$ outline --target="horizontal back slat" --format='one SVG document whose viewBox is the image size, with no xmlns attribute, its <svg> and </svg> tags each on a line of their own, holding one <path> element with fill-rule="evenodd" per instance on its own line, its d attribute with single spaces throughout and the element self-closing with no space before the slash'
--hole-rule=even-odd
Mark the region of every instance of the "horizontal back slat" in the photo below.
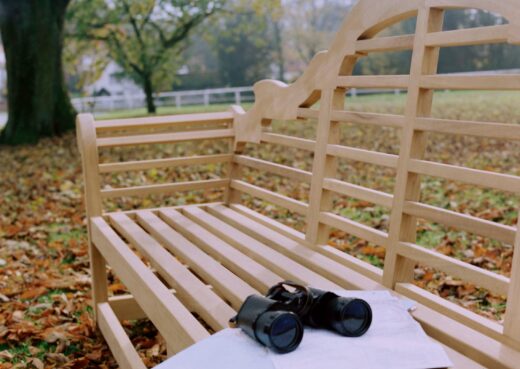
<svg viewBox="0 0 520 369">
<path fill-rule="evenodd" d="M 198 156 L 163 159 L 150 160 L 134 161 L 118 163 L 108 163 L 99 165 L 99 169 L 100 173 L 122 172 L 129 171 L 137 171 L 156 168 L 167 168 L 181 166 L 189 166 L 220 163 L 231 162 L 233 157 L 231 154 L 222 154 L 218 155 L 206 155 Z"/>
<path fill-rule="evenodd" d="M 520 125 L 514 124 L 491 123 L 442 119 L 426 118 L 418 118 L 415 124 L 415 128 L 418 130 L 443 133 L 472 136 L 510 140 L 520 140 Z"/>
<path fill-rule="evenodd" d="M 226 187 L 229 183 L 229 179 L 217 179 L 213 180 L 209 180 L 186 182 L 153 185 L 141 186 L 137 186 L 125 188 L 107 189 L 100 190 L 102 198 L 111 198 L 127 196 L 146 196 L 160 194 L 170 194 L 175 192 L 192 191 L 213 188 Z"/>
<path fill-rule="evenodd" d="M 115 137 L 105 138 L 97 138 L 97 147 L 117 147 L 138 145 L 155 144 L 180 142 L 187 141 L 232 138 L 235 132 L 231 129 L 217 129 L 219 130 L 196 131 L 156 134 L 151 134 L 132 136 Z"/>
<path fill-rule="evenodd" d="M 210 123 L 228 123 L 232 121 L 234 116 L 232 112 L 218 112 L 216 113 L 190 114 L 160 117 L 151 117 L 127 119 L 96 121 L 94 125 L 98 133 L 102 132 L 118 130 L 127 130 L 143 128 L 151 129 L 156 128 L 160 128 L 173 126 L 181 124 L 204 125 Z"/>
<path fill-rule="evenodd" d="M 430 307 L 480 332 L 496 339 L 502 339 L 503 335 L 503 327 L 498 323 L 492 321 L 475 313 L 470 312 L 466 309 L 444 299 L 438 296 L 436 296 L 410 283 L 398 283 L 396 286 L 396 291 L 413 300 Z"/>
<path fill-rule="evenodd" d="M 358 88 L 378 88 L 385 89 L 383 88 L 396 89 L 407 89 L 409 84 L 410 76 L 408 75 L 383 75 L 373 76 L 364 75 L 360 76 L 343 76 L 337 78 L 337 87 Z"/>
<path fill-rule="evenodd" d="M 341 158 L 382 166 L 393 168 L 397 168 L 398 156 L 390 154 L 383 153 L 367 150 L 349 147 L 338 145 L 329 145 L 327 148 L 327 154 L 336 156 Z"/>
<path fill-rule="evenodd" d="M 399 51 L 412 49 L 415 37 L 415 35 L 400 35 L 402 36 L 380 37 L 363 40 L 358 40 L 356 43 L 356 51 L 360 53 L 376 52 L 395 51 Z"/>
<path fill-rule="evenodd" d="M 447 273 L 450 275 L 461 278 L 476 285 L 487 289 L 501 295 L 506 295 L 509 287 L 509 279 L 496 273 L 475 266 L 428 249 L 412 243 L 401 242 L 397 246 L 398 253 L 401 255 L 416 261 L 438 269 Z"/>
<path fill-rule="evenodd" d="M 409 170 L 415 173 L 432 176 L 444 178 L 449 180 L 458 181 L 479 186 L 488 187 L 508 192 L 516 193 L 520 193 L 520 177 L 512 175 L 503 174 L 457 166 L 426 161 L 422 160 L 413 159 L 409 161 Z"/>
<path fill-rule="evenodd" d="M 305 215 L 307 213 L 308 205 L 305 203 L 271 191 L 265 189 L 248 183 L 240 180 L 231 180 L 230 184 L 231 188 L 238 191 L 270 202 L 274 204 L 282 207 L 301 215 Z"/>
<path fill-rule="evenodd" d="M 434 47 L 435 46 L 443 47 L 456 46 L 463 46 L 485 44 L 503 43 L 508 41 L 510 29 L 510 25 L 497 25 L 499 26 L 478 27 L 466 29 L 430 33 L 426 34 L 424 42 L 426 46 Z"/>
<path fill-rule="evenodd" d="M 264 132 L 261 136 L 261 140 L 265 143 L 276 144 L 291 147 L 308 151 L 314 151 L 315 141 L 307 139 L 298 138 L 284 135 Z"/>
<path fill-rule="evenodd" d="M 417 202 L 407 201 L 404 205 L 404 212 L 410 215 L 429 220 L 479 235 L 501 241 L 511 245 L 514 243 L 516 229 L 512 227 L 465 214 L 459 213 Z"/>
<path fill-rule="evenodd" d="M 512 75 L 434 75 L 426 75 L 419 78 L 419 87 L 426 89 L 441 89 L 464 90 L 518 90 L 520 85 L 520 75 L 516 74 Z"/>
<path fill-rule="evenodd" d="M 360 112 L 340 111 L 332 111 L 331 118 L 332 120 L 340 122 L 346 122 L 358 124 L 364 124 L 368 125 L 377 126 L 399 128 L 403 128 L 405 124 L 405 116 L 387 114 L 369 113 Z"/>
<path fill-rule="evenodd" d="M 327 212 L 320 212 L 320 221 L 323 223 L 357 237 L 382 246 L 386 246 L 388 242 L 388 234 L 352 220 Z"/>
<path fill-rule="evenodd" d="M 234 163 L 251 168 L 252 168 L 285 177 L 293 179 L 301 182 L 310 183 L 312 175 L 312 173 L 307 171 L 302 170 L 274 163 L 267 161 L 254 158 L 243 155 L 236 155 L 234 158 Z"/>
<path fill-rule="evenodd" d="M 323 184 L 324 189 L 338 193 L 347 196 L 372 203 L 389 208 L 391 208 L 393 200 L 393 195 L 349 183 L 335 179 L 325 178 Z"/>
</svg>

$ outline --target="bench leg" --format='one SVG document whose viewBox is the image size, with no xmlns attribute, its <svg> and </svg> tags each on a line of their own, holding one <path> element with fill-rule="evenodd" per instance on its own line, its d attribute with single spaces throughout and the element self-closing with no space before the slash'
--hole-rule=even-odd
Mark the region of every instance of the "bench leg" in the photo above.
<svg viewBox="0 0 520 369">
<path fill-rule="evenodd" d="M 92 303 L 96 321 L 98 313 L 97 310 L 98 304 L 108 302 L 108 280 L 107 276 L 106 263 L 104 259 L 98 250 L 93 243 L 89 242 L 90 268 L 91 272 L 92 298 Z"/>
</svg>

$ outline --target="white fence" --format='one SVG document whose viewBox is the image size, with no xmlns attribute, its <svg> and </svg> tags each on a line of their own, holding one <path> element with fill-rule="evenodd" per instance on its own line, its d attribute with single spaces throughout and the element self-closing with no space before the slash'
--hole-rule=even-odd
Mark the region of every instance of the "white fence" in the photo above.
<svg viewBox="0 0 520 369">
<path fill-rule="evenodd" d="M 225 104 L 240 104 L 254 101 L 253 87 L 238 87 L 236 88 L 225 88 L 157 93 L 153 96 L 156 106 L 173 106 L 177 107 L 198 105 Z M 76 98 L 71 99 L 73 105 L 78 112 L 103 112 L 141 108 L 146 106 L 145 94 L 139 94 L 137 95 L 129 95 L 107 96 Z M 400 90 L 370 90 L 366 89 L 360 90 L 354 88 L 349 90 L 348 94 L 354 96 L 368 94 L 387 93 L 392 92 L 399 95 Z"/>
<path fill-rule="evenodd" d="M 173 106 L 178 107 L 194 105 L 226 104 L 233 103 L 238 104 L 254 101 L 253 87 L 237 87 L 235 88 L 225 88 L 185 91 L 167 92 L 155 94 L 154 99 L 156 106 Z M 118 110 L 126 110 L 146 107 L 146 101 L 144 93 L 136 95 L 104 96 L 94 97 L 76 98 L 72 99 L 72 103 L 78 112 L 102 112 Z"/>
</svg>

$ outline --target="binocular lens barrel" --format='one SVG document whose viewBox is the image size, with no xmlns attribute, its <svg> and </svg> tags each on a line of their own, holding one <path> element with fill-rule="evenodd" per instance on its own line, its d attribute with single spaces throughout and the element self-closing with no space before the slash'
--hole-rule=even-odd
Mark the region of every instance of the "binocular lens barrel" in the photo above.
<svg viewBox="0 0 520 369">
<path fill-rule="evenodd" d="M 296 349 L 301 342 L 303 337 L 303 326 L 300 319 L 296 314 L 286 311 L 272 309 L 276 306 L 277 302 L 268 298 L 261 296 L 252 295 L 247 298 L 235 318 L 236 325 L 252 338 L 257 340 L 264 345 L 280 353 L 287 353 Z"/>
<path fill-rule="evenodd" d="M 303 326 L 298 316 L 291 312 L 275 311 L 263 313 L 258 319 L 255 326 L 255 335 L 258 340 L 266 346 L 280 353 L 287 353 L 296 349 L 299 345 L 303 337 Z"/>
<path fill-rule="evenodd" d="M 364 300 L 343 298 L 339 297 L 336 309 L 336 312 L 338 319 L 332 322 L 334 329 L 339 333 L 345 336 L 354 337 L 362 336 L 370 327 L 372 320 L 372 312 L 370 306 Z"/>
<path fill-rule="evenodd" d="M 326 292 L 314 289 L 311 289 L 316 301 L 314 306 L 306 320 L 311 326 L 331 329 L 344 336 L 351 337 L 358 337 L 363 335 L 370 327 L 372 320 L 372 311 L 369 304 L 363 300 L 359 299 L 342 297 L 330 292 Z"/>
</svg>

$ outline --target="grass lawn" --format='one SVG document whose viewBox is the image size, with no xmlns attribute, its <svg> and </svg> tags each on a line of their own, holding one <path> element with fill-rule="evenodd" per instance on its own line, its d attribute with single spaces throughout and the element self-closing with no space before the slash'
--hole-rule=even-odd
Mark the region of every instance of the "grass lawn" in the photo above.
<svg viewBox="0 0 520 369">
<path fill-rule="evenodd" d="M 70 133 L 62 137 L 43 140 L 35 146 L 0 147 L 0 248 L 0 368 L 47 366 L 83 368 L 115 368 L 116 364 L 94 327 L 90 305 L 90 293 L 81 168 L 74 134 Z M 424 176 L 421 187 L 421 202 L 469 214 L 511 226 L 517 222 L 520 197 L 506 193 Z M 430 133 L 425 159 L 486 170 L 520 175 L 520 143 Z M 510 274 L 513 251 L 511 246 L 419 219 L 418 244 L 506 276 Z M 478 92 L 436 93 L 433 111 L 434 117 L 520 124 L 520 93 L 486 93 Z M 505 298 L 430 268 L 419 265 L 416 270 L 416 284 L 491 319 L 501 320 L 505 307 Z M 116 186 L 214 178 L 215 174 L 224 173 L 225 168 L 210 164 L 191 168 L 175 168 L 104 176 L 104 185 Z M 150 147 L 106 149 L 100 153 L 103 161 L 139 158 L 146 159 L 193 154 L 202 151 L 216 154 L 227 150 L 226 142 L 201 142 Z M 345 124 L 341 128 L 341 144 L 393 154 L 399 151 L 400 130 Z M 396 176 L 393 170 L 340 159 L 337 178 L 392 194 Z M 389 228 L 389 210 L 359 200 L 338 196 L 334 201 L 334 212 L 384 231 Z M 152 366 L 164 359 L 166 352 L 164 341 L 149 321 L 123 323 L 147 365 Z M 385 249 L 333 229 L 329 244 L 381 268 L 384 263 Z M 311 171 L 312 156 L 308 153 L 272 145 L 247 145 L 245 154 Z M 347 98 L 347 110 L 403 114 L 407 95 L 389 95 Z M 243 179 L 283 193 L 296 199 L 308 201 L 308 185 L 252 170 L 245 170 Z M 193 192 L 160 198 L 125 200 L 121 204 L 128 207 L 151 206 L 157 201 L 173 205 L 219 200 L 219 192 Z M 301 231 L 306 229 L 300 217 L 265 202 L 243 197 L 248 205 Z M 311 139 L 316 137 L 316 120 L 290 122 L 273 122 L 273 131 Z M 229 107 L 216 105 L 207 107 L 159 108 L 158 115 L 223 110 Z M 143 109 L 99 115 L 98 120 L 147 115 Z M 110 293 L 124 293 L 125 287 L 110 272 Z M 110 210 L 118 203 L 106 203 Z"/>
</svg>

